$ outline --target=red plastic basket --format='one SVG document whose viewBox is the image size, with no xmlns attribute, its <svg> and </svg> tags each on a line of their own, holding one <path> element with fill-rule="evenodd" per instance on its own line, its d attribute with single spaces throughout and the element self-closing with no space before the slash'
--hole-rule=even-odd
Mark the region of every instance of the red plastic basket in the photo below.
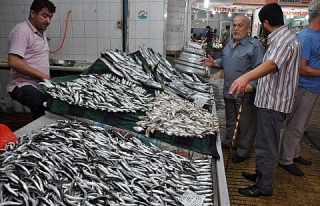
<svg viewBox="0 0 320 206">
<path fill-rule="evenodd" d="M 16 142 L 18 139 L 10 129 L 11 128 L 9 128 L 5 125 L 4 124 L 0 124 L 0 149 L 3 149 L 8 142 Z"/>
</svg>

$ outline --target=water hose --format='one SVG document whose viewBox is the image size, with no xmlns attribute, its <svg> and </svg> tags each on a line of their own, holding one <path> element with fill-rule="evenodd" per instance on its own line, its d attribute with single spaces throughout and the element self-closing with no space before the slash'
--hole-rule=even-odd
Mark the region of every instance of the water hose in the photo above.
<svg viewBox="0 0 320 206">
<path fill-rule="evenodd" d="M 71 14 L 71 10 L 69 10 L 67 16 L 66 22 L 65 25 L 63 38 L 61 43 L 59 47 L 57 47 L 59 48 L 53 51 L 48 51 L 52 54 L 53 53 L 56 53 L 62 49 L 60 48 L 62 48 L 65 41 L 68 28 L 68 26 L 69 18 Z"/>
</svg>

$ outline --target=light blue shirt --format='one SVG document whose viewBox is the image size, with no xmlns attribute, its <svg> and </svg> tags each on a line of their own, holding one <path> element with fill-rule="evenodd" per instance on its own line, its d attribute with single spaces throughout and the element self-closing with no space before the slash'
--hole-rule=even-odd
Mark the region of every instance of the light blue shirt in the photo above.
<svg viewBox="0 0 320 206">
<path fill-rule="evenodd" d="M 307 60 L 307 65 L 315 69 L 320 69 L 320 32 L 311 29 L 306 26 L 297 36 L 300 42 L 302 47 L 301 58 L 303 60 Z M 299 86 L 300 86 L 314 93 L 320 93 L 320 77 L 311 77 L 305 76 L 300 74 L 299 79 Z"/>
<path fill-rule="evenodd" d="M 247 36 L 242 39 L 238 45 L 234 48 L 232 48 L 235 39 L 231 39 L 229 43 L 223 49 L 221 58 L 216 60 L 219 65 L 220 65 L 221 69 L 224 69 L 224 84 L 223 93 L 225 98 L 231 99 L 235 99 L 234 96 L 228 93 L 230 87 L 234 80 L 235 80 L 244 74 L 252 70 L 260 64 L 262 63 L 265 50 L 261 43 L 257 39 Z M 249 83 L 256 89 L 257 81 L 253 81 Z M 256 94 L 253 92 L 245 95 L 247 97 L 251 97 L 249 96 Z M 218 68 L 213 68 L 211 70 L 213 74 Z M 238 98 L 242 98 L 242 95 L 239 95 Z"/>
</svg>

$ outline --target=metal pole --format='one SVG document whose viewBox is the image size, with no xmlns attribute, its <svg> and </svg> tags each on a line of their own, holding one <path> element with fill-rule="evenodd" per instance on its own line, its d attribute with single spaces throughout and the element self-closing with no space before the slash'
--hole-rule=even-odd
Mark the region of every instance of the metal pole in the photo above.
<svg viewBox="0 0 320 206">
<path fill-rule="evenodd" d="M 128 31 L 129 31 L 128 27 L 129 11 L 129 0 L 124 0 L 123 3 L 123 23 L 122 27 L 123 45 L 122 44 L 123 50 L 124 52 L 128 52 Z"/>
<path fill-rule="evenodd" d="M 229 154 L 228 155 L 226 164 L 225 169 L 226 174 L 227 172 L 227 171 L 229 164 L 231 155 L 235 140 L 236 140 L 236 136 L 238 132 L 238 126 L 240 121 L 242 110 L 243 107 L 245 94 L 243 93 L 240 106 L 239 107 L 237 116 L 236 121 L 234 132 L 232 137 L 231 146 L 229 150 Z"/>
</svg>

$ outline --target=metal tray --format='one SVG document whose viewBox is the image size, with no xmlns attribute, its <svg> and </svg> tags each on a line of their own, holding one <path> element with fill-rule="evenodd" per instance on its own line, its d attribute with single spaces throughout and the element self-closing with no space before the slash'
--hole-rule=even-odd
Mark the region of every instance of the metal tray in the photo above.
<svg viewBox="0 0 320 206">
<path fill-rule="evenodd" d="M 74 66 L 76 62 L 73 60 L 55 60 L 51 63 L 53 64 L 51 65 L 58 66 L 73 67 Z"/>
</svg>

